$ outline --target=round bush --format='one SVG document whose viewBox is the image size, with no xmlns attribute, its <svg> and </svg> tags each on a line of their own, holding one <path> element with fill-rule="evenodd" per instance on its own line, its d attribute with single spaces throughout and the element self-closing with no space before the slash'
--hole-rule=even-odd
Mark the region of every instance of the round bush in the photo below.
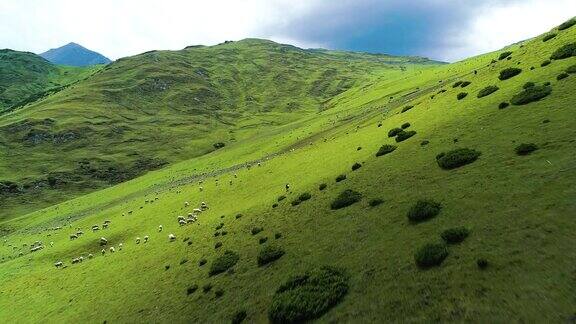
<svg viewBox="0 0 576 324">
<path fill-rule="evenodd" d="M 203 258 L 199 260 L 199 266 L 202 266 L 206 264 L 207 262 L 208 261 L 204 258 Z"/>
<path fill-rule="evenodd" d="M 382 145 L 376 154 L 376 157 L 379 157 L 390 153 L 394 151 L 397 147 L 393 145 L 385 144 L 386 145 Z"/>
<path fill-rule="evenodd" d="M 397 143 L 398 142 L 401 142 L 406 140 L 410 138 L 416 134 L 416 131 L 403 131 L 399 133 L 398 133 L 395 139 Z"/>
<path fill-rule="evenodd" d="M 280 239 L 282 236 L 283 235 L 279 232 L 278 232 L 276 233 L 275 234 L 275 239 Z"/>
<path fill-rule="evenodd" d="M 407 216 L 410 222 L 416 223 L 428 220 L 438 215 L 442 207 L 441 204 L 432 200 L 419 200 L 408 210 Z"/>
<path fill-rule="evenodd" d="M 310 321 L 323 315 L 342 300 L 347 293 L 349 288 L 349 276 L 339 269 L 331 267 L 323 267 L 306 272 L 304 275 L 292 277 L 285 283 L 278 288 L 273 297 L 272 301 L 268 314 L 271 323 L 300 323 Z"/>
<path fill-rule="evenodd" d="M 564 45 L 560 47 L 554 52 L 552 54 L 550 58 L 553 60 L 559 60 L 569 58 L 573 56 L 576 56 L 576 43 L 570 43 Z"/>
<path fill-rule="evenodd" d="M 477 93 L 477 98 L 481 98 L 490 95 L 500 89 L 496 86 L 490 85 L 492 86 L 488 86 L 479 91 L 478 95 Z"/>
<path fill-rule="evenodd" d="M 390 130 L 389 129 L 388 136 L 389 137 L 394 137 L 403 130 L 400 128 L 394 128 Z"/>
<path fill-rule="evenodd" d="M 267 242 L 268 238 L 266 237 L 261 237 L 259 240 L 259 244 L 263 244 Z"/>
<path fill-rule="evenodd" d="M 559 74 L 556 79 L 559 80 L 561 80 L 566 78 L 570 75 L 568 73 L 564 72 L 563 72 Z"/>
<path fill-rule="evenodd" d="M 501 102 L 498 107 L 500 109 L 504 109 L 508 107 L 509 105 L 509 103 L 505 102 Z"/>
<path fill-rule="evenodd" d="M 378 206 L 384 202 L 382 199 L 376 198 L 374 199 L 373 199 L 369 201 L 369 205 L 370 207 L 374 207 Z"/>
<path fill-rule="evenodd" d="M 482 270 L 486 269 L 488 267 L 488 263 L 487 259 L 483 258 L 479 258 L 476 263 L 477 263 L 478 268 Z"/>
<path fill-rule="evenodd" d="M 192 294 L 198 290 L 198 285 L 195 284 L 193 285 L 188 288 L 187 289 L 187 295 L 188 295 Z"/>
<path fill-rule="evenodd" d="M 542 42 L 546 42 L 552 39 L 558 35 L 555 33 L 549 33 L 544 36 L 542 40 L 544 41 Z"/>
<path fill-rule="evenodd" d="M 420 248 L 414 255 L 415 261 L 418 267 L 423 268 L 429 268 L 435 266 L 439 266 L 445 259 L 448 255 L 448 250 L 444 244 L 436 243 L 428 243 Z"/>
<path fill-rule="evenodd" d="M 576 64 L 575 64 L 573 65 L 572 65 L 566 69 L 566 72 L 572 74 L 576 73 Z"/>
<path fill-rule="evenodd" d="M 335 180 L 336 182 L 340 182 L 346 179 L 346 175 L 342 174 L 338 176 L 337 176 Z"/>
<path fill-rule="evenodd" d="M 457 96 L 457 100 L 461 100 L 465 98 L 468 94 L 469 93 L 463 92 L 459 93 Z"/>
<path fill-rule="evenodd" d="M 401 113 L 403 113 L 413 108 L 415 106 L 411 105 L 410 105 L 403 107 L 401 111 Z"/>
<path fill-rule="evenodd" d="M 516 154 L 519 155 L 527 155 L 537 150 L 538 148 L 536 144 L 532 143 L 525 143 L 518 145 L 515 149 Z"/>
<path fill-rule="evenodd" d="M 253 227 L 251 230 L 251 234 L 254 235 L 255 235 L 261 232 L 264 229 L 261 227 Z"/>
<path fill-rule="evenodd" d="M 506 80 L 518 75 L 522 72 L 522 70 L 518 68 L 506 68 L 500 72 L 499 79 L 502 80 Z"/>
<path fill-rule="evenodd" d="M 551 94 L 552 90 L 551 86 L 544 85 L 542 86 L 536 86 L 526 89 L 514 96 L 510 100 L 513 105 L 524 105 L 533 102 L 537 101 Z"/>
<path fill-rule="evenodd" d="M 263 266 L 267 264 L 275 261 L 282 257 L 285 253 L 285 251 L 280 247 L 276 245 L 272 244 L 271 244 L 262 248 L 259 253 L 257 257 L 257 262 L 259 266 Z"/>
<path fill-rule="evenodd" d="M 575 25 L 576 23 L 576 18 L 573 18 L 565 22 L 558 26 L 558 30 L 560 31 L 565 30 Z"/>
<path fill-rule="evenodd" d="M 411 124 L 407 122 L 401 125 L 402 130 L 403 129 L 405 129 L 411 126 Z"/>
<path fill-rule="evenodd" d="M 319 190 L 321 190 L 321 191 L 327 188 L 327 184 L 325 183 L 323 183 L 319 185 Z"/>
<path fill-rule="evenodd" d="M 240 257 L 237 253 L 227 250 L 224 254 L 216 258 L 213 262 L 209 271 L 210 276 L 216 275 L 225 272 L 231 268 L 239 261 Z"/>
<path fill-rule="evenodd" d="M 502 52 L 499 57 L 498 60 L 503 60 L 510 56 L 513 53 L 510 51 L 504 51 L 506 52 Z"/>
<path fill-rule="evenodd" d="M 216 243 L 215 244 L 215 249 L 217 249 L 221 247 L 222 246 L 222 242 L 218 242 Z"/>
<path fill-rule="evenodd" d="M 335 210 L 347 207 L 351 205 L 360 201 L 362 197 L 361 193 L 358 192 L 350 189 L 346 189 L 338 195 L 338 197 L 333 201 L 331 205 L 331 209 Z"/>
<path fill-rule="evenodd" d="M 453 169 L 472 163 L 477 160 L 481 153 L 481 152 L 471 149 L 465 148 L 461 148 L 437 155 L 436 159 L 438 164 L 442 169 L 449 170 Z"/>
<path fill-rule="evenodd" d="M 247 314 L 245 310 L 240 310 L 236 312 L 232 318 L 231 321 L 232 324 L 240 324 L 244 321 L 247 316 Z"/>
<path fill-rule="evenodd" d="M 448 229 L 442 232 L 441 236 L 444 241 L 448 244 L 454 244 L 459 243 L 465 240 L 469 234 L 470 232 L 467 228 L 463 227 L 458 227 L 454 228 Z"/>
<path fill-rule="evenodd" d="M 362 165 L 361 164 L 356 162 L 351 168 L 352 171 L 355 171 L 362 167 Z"/>
</svg>

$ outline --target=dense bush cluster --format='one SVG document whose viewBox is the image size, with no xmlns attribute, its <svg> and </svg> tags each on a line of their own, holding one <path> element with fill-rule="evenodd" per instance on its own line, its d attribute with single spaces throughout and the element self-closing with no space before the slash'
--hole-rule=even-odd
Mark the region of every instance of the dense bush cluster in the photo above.
<svg viewBox="0 0 576 324">
<path fill-rule="evenodd" d="M 558 26 L 558 30 L 565 30 L 575 25 L 576 23 L 576 18 L 573 18 L 565 22 Z"/>
<path fill-rule="evenodd" d="M 340 174 L 342 175 L 337 176 L 335 180 L 336 182 L 340 182 L 346 179 L 347 178 L 345 174 Z"/>
<path fill-rule="evenodd" d="M 397 134 L 396 139 L 395 137 L 396 142 L 400 142 L 404 141 L 408 139 L 416 134 L 416 131 L 401 131 L 401 132 Z"/>
<path fill-rule="evenodd" d="M 239 261 L 240 257 L 237 253 L 228 250 L 224 252 L 225 253 L 214 260 L 209 271 L 210 276 L 216 275 L 224 272 L 230 269 Z"/>
<path fill-rule="evenodd" d="M 331 209 L 335 210 L 347 207 L 355 203 L 360 201 L 362 197 L 361 193 L 358 192 L 350 189 L 346 189 L 338 195 L 336 199 L 332 202 L 331 207 Z"/>
<path fill-rule="evenodd" d="M 544 36 L 542 40 L 544 41 L 542 42 L 546 42 L 552 39 L 558 35 L 555 33 L 549 33 Z"/>
<path fill-rule="evenodd" d="M 467 228 L 463 227 L 458 227 L 454 228 L 448 229 L 442 232 L 441 236 L 444 241 L 448 244 L 455 244 L 464 241 L 469 234 L 470 232 Z"/>
<path fill-rule="evenodd" d="M 544 85 L 542 86 L 536 86 L 529 88 L 523 90 L 523 91 L 512 97 L 511 102 L 514 105 L 524 105 L 532 102 L 537 101 L 551 94 L 552 90 L 551 86 Z"/>
<path fill-rule="evenodd" d="M 527 155 L 537 150 L 538 148 L 538 146 L 536 144 L 532 143 L 522 143 L 515 148 L 515 151 L 517 155 Z"/>
<path fill-rule="evenodd" d="M 441 204 L 432 200 L 419 200 L 410 208 L 407 215 L 408 220 L 413 223 L 416 223 L 428 220 L 438 215 L 442 207 Z"/>
<path fill-rule="evenodd" d="M 395 137 L 398 133 L 402 131 L 402 129 L 400 128 L 392 128 L 394 129 L 390 129 L 388 133 L 388 137 Z"/>
<path fill-rule="evenodd" d="M 272 244 L 271 244 L 262 248 L 259 253 L 257 257 L 257 262 L 259 266 L 263 266 L 267 264 L 275 261 L 282 257 L 285 253 L 285 251 L 280 247 L 276 245 Z"/>
<path fill-rule="evenodd" d="M 448 170 L 460 167 L 471 163 L 477 160 L 481 153 L 475 150 L 466 148 L 460 148 L 445 153 L 441 153 L 436 156 L 437 164 L 443 169 Z"/>
<path fill-rule="evenodd" d="M 448 250 L 444 244 L 436 243 L 428 243 L 420 248 L 415 254 L 414 256 L 416 264 L 421 268 L 428 268 L 440 265 L 445 259 L 448 255 Z"/>
<path fill-rule="evenodd" d="M 510 56 L 513 53 L 510 51 L 504 51 L 506 52 L 502 52 L 499 57 L 498 60 L 503 60 Z"/>
<path fill-rule="evenodd" d="M 501 71 L 500 72 L 499 79 L 503 81 L 504 80 L 506 80 L 518 75 L 522 72 L 522 70 L 518 68 L 507 68 Z"/>
<path fill-rule="evenodd" d="M 355 171 L 362 167 L 363 166 L 359 163 L 357 162 L 353 164 L 351 168 L 352 171 Z"/>
<path fill-rule="evenodd" d="M 390 153 L 394 151 L 397 147 L 397 146 L 386 144 L 384 145 L 382 145 L 376 154 L 376 157 L 379 157 Z"/>
<path fill-rule="evenodd" d="M 411 105 L 410 105 L 403 107 L 401 111 L 401 113 L 403 113 L 413 108 L 415 106 Z"/>
<path fill-rule="evenodd" d="M 464 99 L 468 94 L 469 93 L 463 92 L 462 92 L 457 95 L 457 99 L 460 100 Z"/>
<path fill-rule="evenodd" d="M 303 323 L 318 318 L 340 302 L 348 292 L 349 286 L 349 276 L 341 270 L 333 267 L 323 267 L 306 272 L 304 275 L 295 276 L 291 278 L 285 283 L 278 288 L 273 297 L 272 301 L 268 314 L 271 323 Z"/>
<path fill-rule="evenodd" d="M 556 78 L 557 80 L 561 80 L 566 78 L 570 75 L 568 73 L 564 72 L 560 73 Z"/>
<path fill-rule="evenodd" d="M 552 54 L 550 58 L 553 60 L 559 60 L 569 58 L 573 56 L 576 56 L 576 43 L 571 43 L 564 45 L 559 48 L 554 52 Z"/>
<path fill-rule="evenodd" d="M 489 86 L 488 86 L 479 91 L 479 92 L 477 95 L 478 98 L 481 98 L 489 95 L 495 92 L 500 89 L 497 86 L 491 85 Z"/>
</svg>

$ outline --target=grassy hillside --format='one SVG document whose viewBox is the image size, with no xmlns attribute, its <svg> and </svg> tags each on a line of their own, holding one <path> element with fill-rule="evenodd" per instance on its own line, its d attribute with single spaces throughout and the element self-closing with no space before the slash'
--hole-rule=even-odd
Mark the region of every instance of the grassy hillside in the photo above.
<svg viewBox="0 0 576 324">
<path fill-rule="evenodd" d="M 257 132 L 250 140 L 146 174 L 142 177 L 0 224 L 6 236 L 0 251 L 0 317 L 9 322 L 229 322 L 234 318 L 256 323 L 316 318 L 320 322 L 568 322 L 574 320 L 576 299 L 575 251 L 576 173 L 576 117 L 571 109 L 576 98 L 574 72 L 576 63 L 573 48 L 563 46 L 576 40 L 576 27 L 554 30 L 556 37 L 544 41 L 544 35 L 499 51 L 428 70 L 409 71 L 395 79 L 374 77 L 333 97 L 322 106 L 329 108 L 292 122 Z M 177 222 L 203 202 L 210 208 L 200 213 L 197 221 L 181 226 Z M 109 228 L 92 233 L 91 226 L 110 220 Z M 45 249 L 29 253 L 31 243 L 41 240 Z M 395 146 L 387 154 L 376 156 L 384 144 Z M 80 228 L 85 233 L 76 240 L 68 238 Z M 388 136 L 394 128 L 405 128 L 398 136 Z M 102 256 L 100 237 L 108 239 Z M 82 263 L 72 264 L 72 258 L 85 257 Z M 61 260 L 66 267 L 57 269 L 56 262 Z"/>
<path fill-rule="evenodd" d="M 13 217 L 107 186 L 130 179 L 165 165 L 213 152 L 217 143 L 230 147 L 259 135 L 262 131 L 290 123 L 323 110 L 328 99 L 360 83 L 378 79 L 397 79 L 410 71 L 426 69 L 440 64 L 426 59 L 325 51 L 310 51 L 262 40 L 250 39 L 211 47 L 189 47 L 180 51 L 154 51 L 116 61 L 89 78 L 44 99 L 0 118 L 0 181 L 4 181 L 5 190 L 0 189 L 0 200 L 4 207 L 0 214 L 1 219 Z"/>
<path fill-rule="evenodd" d="M 65 86 L 89 75 L 96 68 L 80 68 L 66 67 L 54 65 L 34 53 L 14 51 L 8 49 L 4 49 L 0 51 L 0 116 L 7 111 L 16 109 L 26 104 L 37 100 L 43 97 L 61 90 Z"/>
</svg>

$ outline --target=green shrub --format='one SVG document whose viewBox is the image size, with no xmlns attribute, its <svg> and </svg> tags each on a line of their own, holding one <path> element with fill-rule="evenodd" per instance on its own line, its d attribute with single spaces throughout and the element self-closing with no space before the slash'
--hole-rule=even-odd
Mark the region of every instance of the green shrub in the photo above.
<svg viewBox="0 0 576 324">
<path fill-rule="evenodd" d="M 464 82 L 462 81 L 458 81 L 456 82 L 451 86 L 454 88 L 461 86 L 461 84 Z"/>
<path fill-rule="evenodd" d="M 213 146 L 215 149 L 219 149 L 225 147 L 225 143 L 221 142 L 217 142 L 219 143 L 214 143 Z"/>
<path fill-rule="evenodd" d="M 407 214 L 408 220 L 412 223 L 416 223 L 428 220 L 438 215 L 442 207 L 441 204 L 432 200 L 419 200 L 410 208 Z"/>
<path fill-rule="evenodd" d="M 322 267 L 320 268 L 311 270 L 302 275 L 292 277 L 277 289 L 273 297 L 268 316 L 271 323 L 300 323 L 307 322 L 320 317 L 341 301 L 347 293 L 349 289 L 349 276 L 341 270 L 333 267 Z"/>
<path fill-rule="evenodd" d="M 224 254 L 216 258 L 213 262 L 209 271 L 209 275 L 211 276 L 219 274 L 229 270 L 231 268 L 239 261 L 240 257 L 237 253 L 227 250 Z"/>
<path fill-rule="evenodd" d="M 272 244 L 271 244 L 262 248 L 259 253 L 257 257 L 257 262 L 259 266 L 263 266 L 267 264 L 275 261 L 282 257 L 285 253 L 285 251 L 280 247 L 276 245 Z"/>
<path fill-rule="evenodd" d="M 461 100 L 465 98 L 468 94 L 469 93 L 463 92 L 459 93 L 457 96 L 457 100 Z"/>
<path fill-rule="evenodd" d="M 337 176 L 335 181 L 338 182 L 340 182 L 346 179 L 346 175 L 344 174 L 340 174 L 342 175 Z"/>
<path fill-rule="evenodd" d="M 501 102 L 498 107 L 500 109 L 504 109 L 508 107 L 509 105 L 509 103 L 507 102 Z"/>
<path fill-rule="evenodd" d="M 218 242 L 216 243 L 215 244 L 215 249 L 217 249 L 221 247 L 222 246 L 222 242 Z"/>
<path fill-rule="evenodd" d="M 535 86 L 535 83 L 533 82 L 527 82 L 523 85 L 523 89 L 527 89 Z"/>
<path fill-rule="evenodd" d="M 333 201 L 331 205 L 331 209 L 335 210 L 347 207 L 351 205 L 360 201 L 362 197 L 361 193 L 358 192 L 350 189 L 346 189 L 338 195 L 338 197 Z"/>
<path fill-rule="evenodd" d="M 518 75 L 522 72 L 522 70 L 518 68 L 506 68 L 500 72 L 499 79 L 502 80 L 506 80 Z"/>
<path fill-rule="evenodd" d="M 421 146 L 425 146 L 429 144 L 431 142 L 428 140 L 423 140 L 420 144 Z"/>
<path fill-rule="evenodd" d="M 187 295 L 191 295 L 192 294 L 198 290 L 198 285 L 195 284 L 187 288 Z"/>
<path fill-rule="evenodd" d="M 240 324 L 244 321 L 247 316 L 247 314 L 245 310 L 240 310 L 236 312 L 232 318 L 231 321 L 232 324 Z"/>
<path fill-rule="evenodd" d="M 549 86 L 543 85 L 545 86 L 536 86 L 526 89 L 514 96 L 510 100 L 513 105 L 524 105 L 532 102 L 537 101 L 551 94 L 552 88 Z"/>
<path fill-rule="evenodd" d="M 229 232 L 225 231 L 220 232 L 222 233 L 222 236 L 228 235 L 226 234 Z"/>
<path fill-rule="evenodd" d="M 207 262 L 208 261 L 204 258 L 203 258 L 199 260 L 199 266 L 202 266 L 206 264 Z"/>
<path fill-rule="evenodd" d="M 272 208 L 277 208 L 278 207 L 278 203 L 274 203 L 273 205 L 272 203 Z"/>
<path fill-rule="evenodd" d="M 496 86 L 491 85 L 489 86 L 488 86 L 479 91 L 478 95 L 477 93 L 477 98 L 481 98 L 489 95 L 495 92 L 500 89 Z"/>
<path fill-rule="evenodd" d="M 476 262 L 479 269 L 483 270 L 487 268 L 489 263 L 488 263 L 487 259 L 483 258 L 481 258 L 477 259 L 477 262 Z"/>
<path fill-rule="evenodd" d="M 404 141 L 408 139 L 416 134 L 416 131 L 403 131 L 399 133 L 398 133 L 395 139 L 397 141 L 395 142 L 400 142 Z"/>
<path fill-rule="evenodd" d="M 541 67 L 545 67 L 549 65 L 551 62 L 550 60 L 546 60 L 541 63 Z"/>
<path fill-rule="evenodd" d="M 286 196 L 284 195 L 282 195 L 278 197 L 277 200 L 279 202 L 284 201 L 282 200 L 286 199 Z"/>
<path fill-rule="evenodd" d="M 266 237 L 261 237 L 259 240 L 259 244 L 263 244 L 267 242 L 268 238 Z"/>
<path fill-rule="evenodd" d="M 376 199 L 373 199 L 369 201 L 369 205 L 370 207 L 374 207 L 378 206 L 384 202 L 384 200 L 378 198 L 374 198 Z"/>
<path fill-rule="evenodd" d="M 307 201 L 308 200 L 312 198 L 310 197 L 312 197 L 310 193 L 306 192 L 301 194 L 300 194 L 298 198 L 301 202 Z"/>
<path fill-rule="evenodd" d="M 401 125 L 402 130 L 403 129 L 405 129 L 411 126 L 411 124 L 407 122 Z"/>
<path fill-rule="evenodd" d="M 436 243 L 428 243 L 420 248 L 414 255 L 415 261 L 418 267 L 423 268 L 429 268 L 435 266 L 439 266 L 445 259 L 448 255 L 448 250 L 444 244 Z"/>
<path fill-rule="evenodd" d="M 224 223 L 220 223 L 218 226 L 217 225 L 215 229 L 217 230 L 220 230 L 222 227 L 223 229 Z"/>
<path fill-rule="evenodd" d="M 475 150 L 466 148 L 461 148 L 437 155 L 436 159 L 438 164 L 442 169 L 449 170 L 457 168 L 471 163 L 477 160 L 481 153 Z"/>
<path fill-rule="evenodd" d="M 209 293 L 207 292 L 211 291 L 212 287 L 213 287 L 211 283 L 208 283 L 203 286 L 203 292 L 205 293 Z"/>
<path fill-rule="evenodd" d="M 568 73 L 564 72 L 563 72 L 559 74 L 556 79 L 559 80 L 561 80 L 566 78 L 570 75 Z"/>
<path fill-rule="evenodd" d="M 240 219 L 243 215 L 242 214 L 238 214 L 234 217 L 237 219 Z"/>
<path fill-rule="evenodd" d="M 502 52 L 499 57 L 498 60 L 503 60 L 510 56 L 513 53 L 510 51 L 504 51 L 506 52 Z"/>
<path fill-rule="evenodd" d="M 515 151 L 517 155 L 527 155 L 537 150 L 538 148 L 538 146 L 536 144 L 532 143 L 522 143 L 515 148 Z"/>
<path fill-rule="evenodd" d="M 292 201 L 291 204 L 292 206 L 296 206 L 300 205 L 301 201 L 298 199 L 296 199 Z"/>
<path fill-rule="evenodd" d="M 544 41 L 542 42 L 547 42 L 547 41 L 552 39 L 558 35 L 555 33 L 549 33 L 544 36 L 542 40 Z"/>
<path fill-rule="evenodd" d="M 280 239 L 282 236 L 283 235 L 279 232 L 278 232 L 276 233 L 275 234 L 275 239 Z"/>
<path fill-rule="evenodd" d="M 395 128 L 391 129 L 388 133 L 388 137 L 395 137 L 398 133 L 402 131 L 402 129 L 400 128 Z"/>
<path fill-rule="evenodd" d="M 441 236 L 444 241 L 448 244 L 455 244 L 464 241 L 469 234 L 470 232 L 467 228 L 463 227 L 458 227 L 454 228 L 448 229 L 442 232 Z"/>
<path fill-rule="evenodd" d="M 558 30 L 565 30 L 575 25 L 576 23 L 576 18 L 573 18 L 565 22 L 558 26 Z"/>
<path fill-rule="evenodd" d="M 576 73 L 576 64 L 575 64 L 573 65 L 572 65 L 566 69 L 566 72 L 572 74 Z"/>
<path fill-rule="evenodd" d="M 325 183 L 323 183 L 319 185 L 319 190 L 321 190 L 321 191 L 327 188 L 327 184 Z"/>
<path fill-rule="evenodd" d="M 576 43 L 570 43 L 564 45 L 559 48 L 554 52 L 552 54 L 550 58 L 553 60 L 559 60 L 569 58 L 573 56 L 576 56 Z"/>
<path fill-rule="evenodd" d="M 352 171 L 355 171 L 362 167 L 362 165 L 360 163 L 356 162 L 351 168 Z"/>
<path fill-rule="evenodd" d="M 261 232 L 262 230 L 263 232 L 263 228 L 261 227 L 253 227 L 251 230 L 251 234 L 254 235 L 255 235 Z"/>
<path fill-rule="evenodd" d="M 222 297 L 224 295 L 224 291 L 223 289 L 219 289 L 215 291 L 215 297 L 218 298 Z"/>
<path fill-rule="evenodd" d="M 403 113 L 413 108 L 415 106 L 411 105 L 410 105 L 403 107 L 401 111 L 401 113 Z"/>
<path fill-rule="evenodd" d="M 469 81 L 463 81 L 460 86 L 462 87 L 460 88 L 464 88 L 471 84 L 471 82 Z"/>
<path fill-rule="evenodd" d="M 165 266 L 165 270 L 169 270 L 170 269 L 170 265 L 168 264 L 166 265 Z"/>
<path fill-rule="evenodd" d="M 182 258 L 179 264 L 182 265 L 188 262 L 188 259 L 184 258 L 183 260 Z"/>
</svg>

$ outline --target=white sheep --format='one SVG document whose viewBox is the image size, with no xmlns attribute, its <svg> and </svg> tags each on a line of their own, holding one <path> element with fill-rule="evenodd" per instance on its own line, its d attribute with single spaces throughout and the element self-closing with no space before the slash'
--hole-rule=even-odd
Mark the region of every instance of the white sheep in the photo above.
<svg viewBox="0 0 576 324">
<path fill-rule="evenodd" d="M 71 234 L 70 236 L 70 240 L 74 240 L 78 238 L 79 237 L 75 234 Z"/>
<path fill-rule="evenodd" d="M 158 231 L 161 232 L 162 232 L 163 228 L 162 224 L 161 226 L 160 224 L 159 227 Z"/>
<path fill-rule="evenodd" d="M 83 256 L 81 256 L 78 258 L 79 262 L 83 262 L 84 259 Z"/>
<path fill-rule="evenodd" d="M 188 222 L 184 219 L 182 219 L 178 221 L 179 225 L 182 226 L 186 225 L 187 223 Z"/>
<path fill-rule="evenodd" d="M 88 254 L 88 258 L 91 259 L 93 258 L 93 254 Z"/>
<path fill-rule="evenodd" d="M 189 207 L 189 203 L 187 200 L 185 203 L 184 201 L 184 206 L 187 207 Z"/>
<path fill-rule="evenodd" d="M 109 225 L 108 223 L 104 223 L 102 226 L 103 229 L 107 229 Z"/>
<path fill-rule="evenodd" d="M 202 209 L 196 208 L 194 210 L 193 208 L 193 213 L 201 213 L 202 211 Z"/>
<path fill-rule="evenodd" d="M 52 240 L 50 243 L 51 248 L 52 246 L 53 248 L 54 243 Z"/>
<path fill-rule="evenodd" d="M 106 238 L 102 237 L 100 239 L 100 243 L 101 247 L 103 245 L 107 245 L 108 241 Z"/>
<path fill-rule="evenodd" d="M 101 252 L 102 255 L 104 255 L 106 251 L 104 250 L 106 249 L 102 249 Z"/>
<path fill-rule="evenodd" d="M 137 237 L 136 240 L 136 244 L 139 244 L 140 242 L 140 237 Z"/>
<path fill-rule="evenodd" d="M 120 250 L 122 250 L 123 246 L 123 244 L 121 243 L 119 243 L 118 248 Z"/>
<path fill-rule="evenodd" d="M 73 259 L 72 260 L 72 264 L 75 264 L 80 262 L 80 259 L 76 258 L 75 258 Z"/>
<path fill-rule="evenodd" d="M 147 234 L 145 237 L 144 235 L 144 243 L 146 243 L 148 241 L 149 237 Z"/>
<path fill-rule="evenodd" d="M 171 234 L 168 235 L 169 240 L 172 242 L 176 240 L 176 236 L 175 235 L 171 233 Z"/>
<path fill-rule="evenodd" d="M 115 252 L 115 248 L 114 247 L 110 247 L 109 249 L 111 253 L 114 253 Z"/>
<path fill-rule="evenodd" d="M 56 262 L 54 265 L 56 268 L 59 268 L 63 266 L 63 262 L 61 261 Z"/>
</svg>

